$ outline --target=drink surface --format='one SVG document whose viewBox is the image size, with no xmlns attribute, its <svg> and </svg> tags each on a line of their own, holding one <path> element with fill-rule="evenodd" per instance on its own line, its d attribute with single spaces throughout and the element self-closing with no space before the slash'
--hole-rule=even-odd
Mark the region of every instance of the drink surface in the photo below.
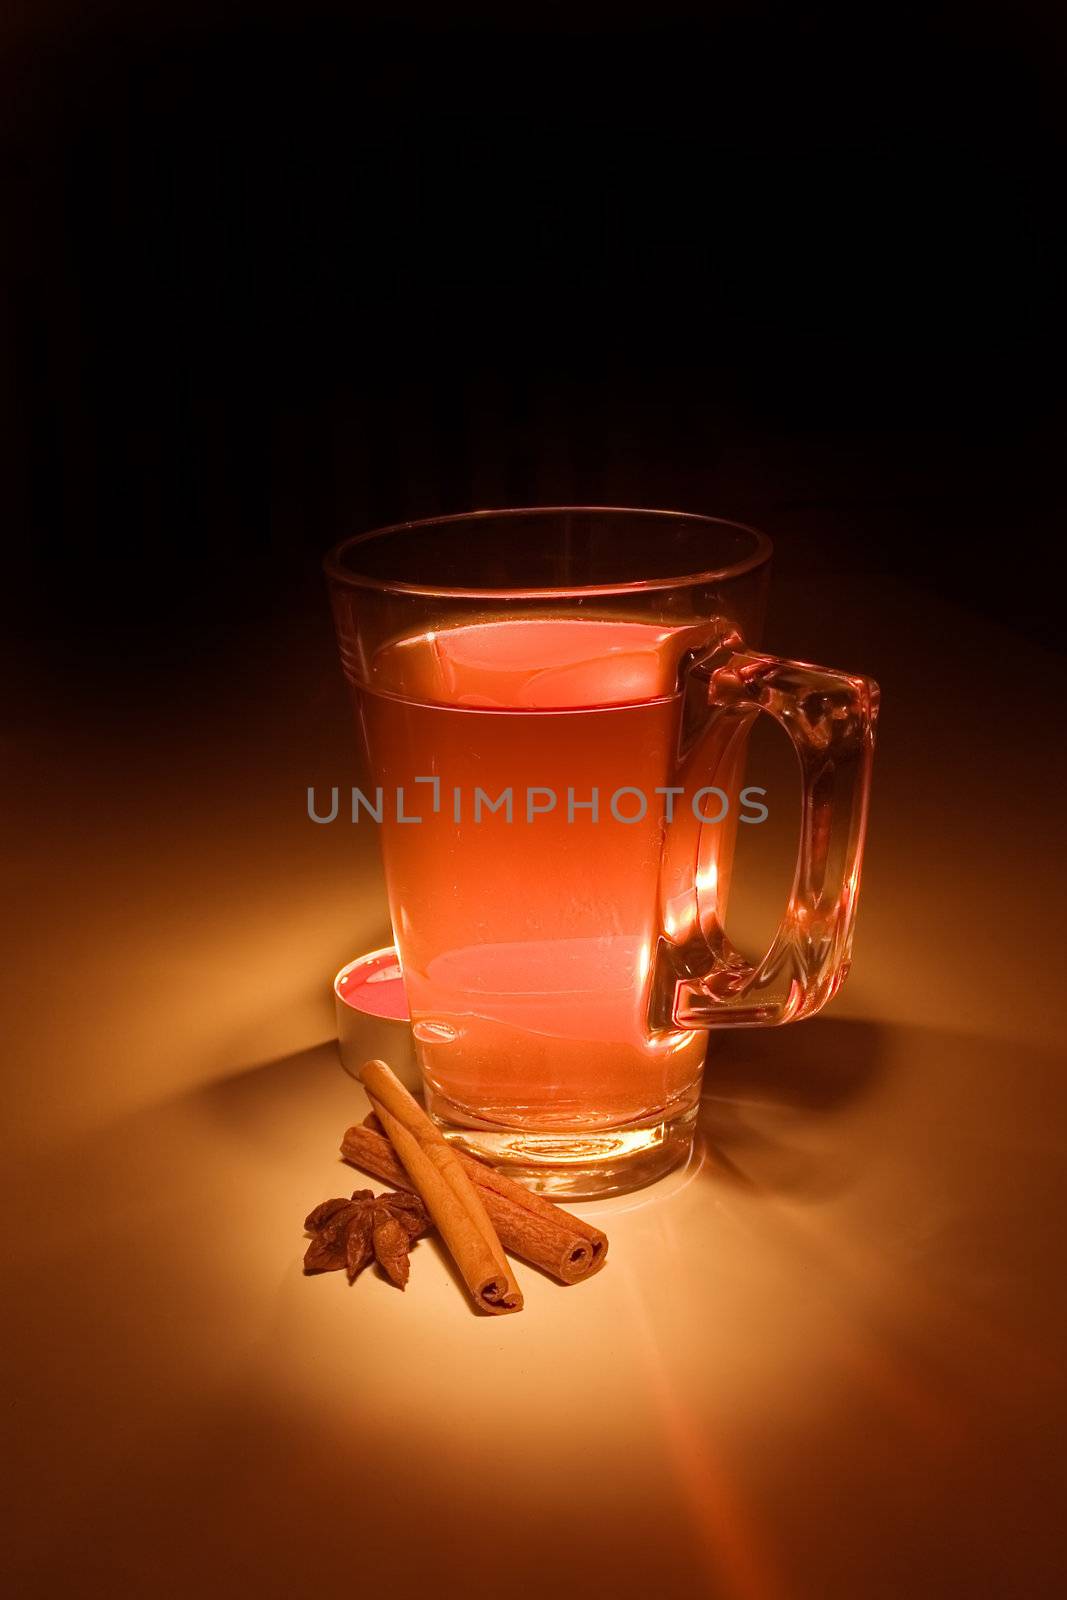
<svg viewBox="0 0 1067 1600">
<path fill-rule="evenodd" d="M 622 621 L 568 618 L 487 621 L 405 639 L 379 652 L 373 678 L 391 692 L 360 690 L 360 708 L 375 781 L 384 790 L 383 853 L 393 922 L 420 1057 L 432 1098 L 450 1119 L 522 1130 L 605 1129 L 637 1122 L 694 1099 L 706 1045 L 703 1035 L 673 1031 L 650 1036 L 647 1023 L 649 983 L 660 927 L 660 875 L 666 801 L 656 790 L 675 784 L 680 722 L 679 661 L 700 630 Z M 405 813 L 422 821 L 400 822 L 392 798 L 403 787 Z M 488 808 L 510 790 L 512 814 Z M 439 778 L 439 810 L 430 784 L 414 784 L 415 777 Z M 608 804 L 618 790 L 639 791 L 618 797 L 619 821 Z M 599 792 L 599 815 L 588 807 L 594 786 Z M 527 813 L 527 789 L 542 810 Z"/>
</svg>

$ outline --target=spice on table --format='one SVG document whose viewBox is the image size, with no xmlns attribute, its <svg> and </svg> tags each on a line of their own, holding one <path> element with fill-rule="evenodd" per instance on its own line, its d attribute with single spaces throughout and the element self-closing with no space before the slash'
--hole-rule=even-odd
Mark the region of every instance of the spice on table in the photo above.
<svg viewBox="0 0 1067 1600">
<path fill-rule="evenodd" d="M 346 1269 L 350 1283 L 375 1259 L 392 1282 L 403 1290 L 409 1275 L 409 1246 L 430 1228 L 430 1218 L 417 1194 L 406 1191 L 375 1196 L 372 1190 L 357 1190 L 348 1199 L 336 1198 L 324 1201 L 306 1217 L 304 1227 L 313 1236 L 304 1256 L 304 1269 L 307 1274 Z"/>
<path fill-rule="evenodd" d="M 578 1283 L 597 1272 L 606 1258 L 608 1239 L 603 1232 L 460 1150 L 456 1152 L 464 1170 L 476 1188 L 505 1250 L 528 1261 L 565 1284 Z M 340 1151 L 347 1162 L 397 1188 L 409 1188 L 412 1182 L 372 1114 L 363 1125 L 346 1129 Z"/>
<path fill-rule="evenodd" d="M 375 1112 L 415 1191 L 426 1206 L 477 1307 L 496 1314 L 521 1310 L 524 1300 L 512 1273 L 499 1238 L 482 1201 L 455 1152 L 383 1061 L 366 1062 L 359 1075 Z"/>
</svg>

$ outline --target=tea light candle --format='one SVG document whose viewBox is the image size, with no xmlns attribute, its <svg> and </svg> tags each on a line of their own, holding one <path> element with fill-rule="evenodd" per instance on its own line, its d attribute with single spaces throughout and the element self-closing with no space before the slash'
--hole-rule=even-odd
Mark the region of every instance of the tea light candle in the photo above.
<svg viewBox="0 0 1067 1600">
<path fill-rule="evenodd" d="M 368 1059 L 382 1059 L 387 1061 L 406 1086 L 417 1090 L 420 1086 L 401 967 L 395 947 L 389 946 L 368 953 L 346 964 L 334 978 L 335 1010 L 339 1053 L 345 1069 L 355 1076 Z"/>
</svg>

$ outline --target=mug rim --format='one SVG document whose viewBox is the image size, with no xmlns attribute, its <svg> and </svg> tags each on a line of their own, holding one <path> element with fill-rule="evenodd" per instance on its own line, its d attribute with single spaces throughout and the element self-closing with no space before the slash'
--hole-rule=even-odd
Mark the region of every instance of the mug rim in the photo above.
<svg viewBox="0 0 1067 1600">
<path fill-rule="evenodd" d="M 591 505 L 542 505 L 479 510 L 403 521 L 377 527 L 343 540 L 327 552 L 323 567 L 330 582 L 350 588 L 427 597 L 531 599 L 583 594 L 625 594 L 692 586 L 738 578 L 770 560 L 773 544 L 764 532 L 740 521 L 703 514 L 650 508 Z M 543 586 L 467 586 L 425 585 L 361 574 L 346 567 L 343 562 L 350 551 L 372 540 L 422 529 L 474 523 L 483 520 L 577 513 L 589 515 L 613 515 L 705 524 L 747 534 L 752 541 L 752 552 L 737 561 L 695 572 L 681 572 L 676 575 L 612 583 L 578 583 Z"/>
</svg>

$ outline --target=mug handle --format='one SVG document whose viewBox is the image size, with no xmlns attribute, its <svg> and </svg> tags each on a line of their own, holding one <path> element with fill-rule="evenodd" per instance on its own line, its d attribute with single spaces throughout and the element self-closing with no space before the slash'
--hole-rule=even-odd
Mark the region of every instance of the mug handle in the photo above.
<svg viewBox="0 0 1067 1600">
<path fill-rule="evenodd" d="M 778 1025 L 813 1015 L 835 994 L 848 974 L 865 833 L 879 689 L 874 681 L 747 650 L 735 632 L 689 669 L 695 677 L 707 680 L 707 705 L 722 715 L 751 720 L 758 710 L 773 716 L 787 732 L 799 757 L 802 785 L 801 831 L 796 873 L 785 912 L 768 952 L 758 964 L 750 964 L 732 947 L 716 917 L 704 929 L 699 960 L 688 960 L 674 990 L 673 1025 L 686 1029 Z"/>
</svg>

